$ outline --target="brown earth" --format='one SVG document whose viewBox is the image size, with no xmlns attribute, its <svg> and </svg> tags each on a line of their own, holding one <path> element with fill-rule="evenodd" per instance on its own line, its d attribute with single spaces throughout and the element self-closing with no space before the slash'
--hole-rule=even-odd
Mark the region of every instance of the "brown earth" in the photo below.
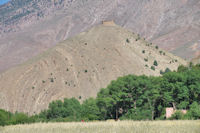
<svg viewBox="0 0 200 133">
<path fill-rule="evenodd" d="M 199 55 L 200 47 L 200 0 L 118 0 L 13 0 L 10 2 L 0 7 L 0 72 L 2 72 L 35 56 L 51 47 L 59 42 L 86 30 L 100 23 L 104 20 L 114 20 L 119 25 L 134 32 L 139 34 L 160 47 L 176 55 L 189 60 Z"/>
<path fill-rule="evenodd" d="M 147 42 L 143 38 L 139 38 L 138 35 L 124 29 L 116 25 L 112 24 L 113 25 L 99 25 L 86 32 L 84 32 L 72 38 L 70 38 L 60 43 L 54 47 L 48 50 L 28 61 L 20 65 L 5 72 L 0 75 L 0 108 L 2 108 L 13 112 L 18 111 L 23 112 L 27 112 L 30 114 L 38 113 L 43 109 L 47 108 L 49 103 L 53 100 L 62 99 L 66 97 L 82 98 L 80 100 L 90 97 L 95 97 L 100 88 L 105 87 L 113 80 L 120 76 L 130 74 L 143 75 L 141 74 L 150 75 L 160 75 L 160 70 L 165 70 L 167 67 L 174 71 L 181 64 L 186 65 L 186 61 L 160 49 L 156 49 L 153 45 Z M 150 68 L 155 60 L 158 62 L 158 66 L 155 66 L 155 71 Z"/>
</svg>

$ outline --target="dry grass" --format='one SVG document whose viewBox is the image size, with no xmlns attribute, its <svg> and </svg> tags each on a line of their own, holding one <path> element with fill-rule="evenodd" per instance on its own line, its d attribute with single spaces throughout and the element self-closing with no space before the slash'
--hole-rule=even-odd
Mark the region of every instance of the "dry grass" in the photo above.
<svg viewBox="0 0 200 133">
<path fill-rule="evenodd" d="M 0 132 L 3 133 L 199 133 L 200 131 L 200 121 L 152 121 L 154 122 L 148 121 L 140 121 L 142 122 L 134 121 L 122 121 L 120 122 L 99 122 L 79 123 L 40 123 L 28 125 L 21 125 L 2 127 L 0 128 Z"/>
</svg>

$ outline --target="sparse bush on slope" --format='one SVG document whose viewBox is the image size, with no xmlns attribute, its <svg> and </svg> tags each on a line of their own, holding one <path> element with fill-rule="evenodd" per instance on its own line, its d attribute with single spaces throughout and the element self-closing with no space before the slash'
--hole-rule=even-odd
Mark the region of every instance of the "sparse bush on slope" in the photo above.
<svg viewBox="0 0 200 133">
<path fill-rule="evenodd" d="M 156 66 L 158 66 L 158 64 L 156 60 L 155 59 L 153 65 Z"/>
<path fill-rule="evenodd" d="M 87 121 L 94 120 L 121 119 L 144 120 L 165 119 L 165 107 L 172 107 L 178 110 L 184 109 L 188 110 L 185 115 L 178 111 L 174 114 L 172 116 L 170 119 L 200 119 L 200 65 L 193 66 L 193 65 L 189 67 L 180 66 L 178 69 L 178 72 L 168 72 L 159 77 L 147 76 L 141 76 L 129 75 L 122 77 L 120 77 L 116 80 L 111 82 L 106 88 L 102 88 L 98 94 L 96 99 L 92 98 L 85 100 L 81 105 L 78 100 L 74 98 L 54 101 L 49 104 L 49 108 L 43 111 L 38 115 L 33 116 L 29 117 L 25 114 L 21 113 L 17 113 L 13 114 L 0 109 L 0 126 L 11 124 L 19 124 L 43 121 L 79 121 L 83 120 Z"/>
</svg>

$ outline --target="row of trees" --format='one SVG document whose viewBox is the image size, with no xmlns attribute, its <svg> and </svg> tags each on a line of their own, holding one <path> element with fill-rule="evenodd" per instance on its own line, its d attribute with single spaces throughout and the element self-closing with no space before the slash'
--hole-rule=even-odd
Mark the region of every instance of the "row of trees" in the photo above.
<svg viewBox="0 0 200 133">
<path fill-rule="evenodd" d="M 188 113 L 185 116 L 186 119 L 200 119 L 200 65 L 195 66 L 187 67 L 181 66 L 178 68 L 178 72 L 169 72 L 160 77 L 156 77 L 138 76 L 130 75 L 123 77 L 118 78 L 116 81 L 112 81 L 110 85 L 107 88 L 103 89 L 99 92 L 96 100 L 101 113 L 101 118 L 108 119 L 119 119 L 117 118 L 125 119 L 142 120 L 147 119 L 151 120 L 158 119 L 165 119 L 165 107 L 172 107 L 178 110 L 181 109 L 187 109 Z"/>
<path fill-rule="evenodd" d="M 0 126 L 9 125 L 14 125 L 18 124 L 31 123 L 35 122 L 36 120 L 35 116 L 31 116 L 31 117 L 23 113 L 19 113 L 17 112 L 13 114 L 13 113 L 0 109 Z"/>
<path fill-rule="evenodd" d="M 141 76 L 129 75 L 121 77 L 116 80 L 111 82 L 106 88 L 102 88 L 97 95 L 96 99 L 90 98 L 86 100 L 81 104 L 78 100 L 74 98 L 54 101 L 49 104 L 49 108 L 43 111 L 39 114 L 34 116 L 29 117 L 25 114 L 17 113 L 13 114 L 2 110 L 0 110 L 0 125 L 11 124 L 45 121 L 79 121 L 83 120 L 87 121 L 94 120 L 121 119 L 144 120 L 166 119 L 165 116 L 165 107 L 172 107 L 178 109 L 188 109 L 187 114 L 183 115 L 179 110 L 173 115 L 171 119 L 200 119 L 200 65 L 186 67 L 180 66 L 176 72 L 168 72 L 159 77 L 147 76 Z"/>
</svg>

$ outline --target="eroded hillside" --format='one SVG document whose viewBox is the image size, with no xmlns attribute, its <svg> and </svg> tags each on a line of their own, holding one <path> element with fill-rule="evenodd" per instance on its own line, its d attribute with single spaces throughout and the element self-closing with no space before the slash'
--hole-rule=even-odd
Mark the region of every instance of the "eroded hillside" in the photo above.
<svg viewBox="0 0 200 133">
<path fill-rule="evenodd" d="M 106 24 L 100 25 L 69 39 L 64 41 L 52 48 L 21 65 L 20 65 L 5 72 L 0 75 L 0 108 L 2 108 L 14 112 L 14 111 L 27 112 L 30 114 L 37 113 L 48 106 L 50 101 L 67 97 L 74 97 L 81 100 L 90 97 L 95 97 L 100 88 L 105 87 L 113 80 L 120 76 L 131 74 L 142 75 L 140 74 L 151 75 L 160 75 L 160 70 L 164 70 L 167 68 L 174 70 L 181 64 L 186 64 L 185 60 L 182 59 L 162 50 L 148 42 L 139 36 L 114 24 Z M 155 70 L 151 70 L 151 66 L 155 66 Z M 157 66 L 153 63 L 157 61 Z"/>
<path fill-rule="evenodd" d="M 100 23 L 104 20 L 114 20 L 119 25 L 134 32 L 139 34 L 156 45 L 183 58 L 190 59 L 199 55 L 200 45 L 199 39 L 200 35 L 200 0 L 169 0 L 171 1 L 163 0 L 13 0 L 7 4 L 0 7 L 0 72 L 19 64 L 51 47 L 59 42 L 86 30 Z"/>
</svg>

